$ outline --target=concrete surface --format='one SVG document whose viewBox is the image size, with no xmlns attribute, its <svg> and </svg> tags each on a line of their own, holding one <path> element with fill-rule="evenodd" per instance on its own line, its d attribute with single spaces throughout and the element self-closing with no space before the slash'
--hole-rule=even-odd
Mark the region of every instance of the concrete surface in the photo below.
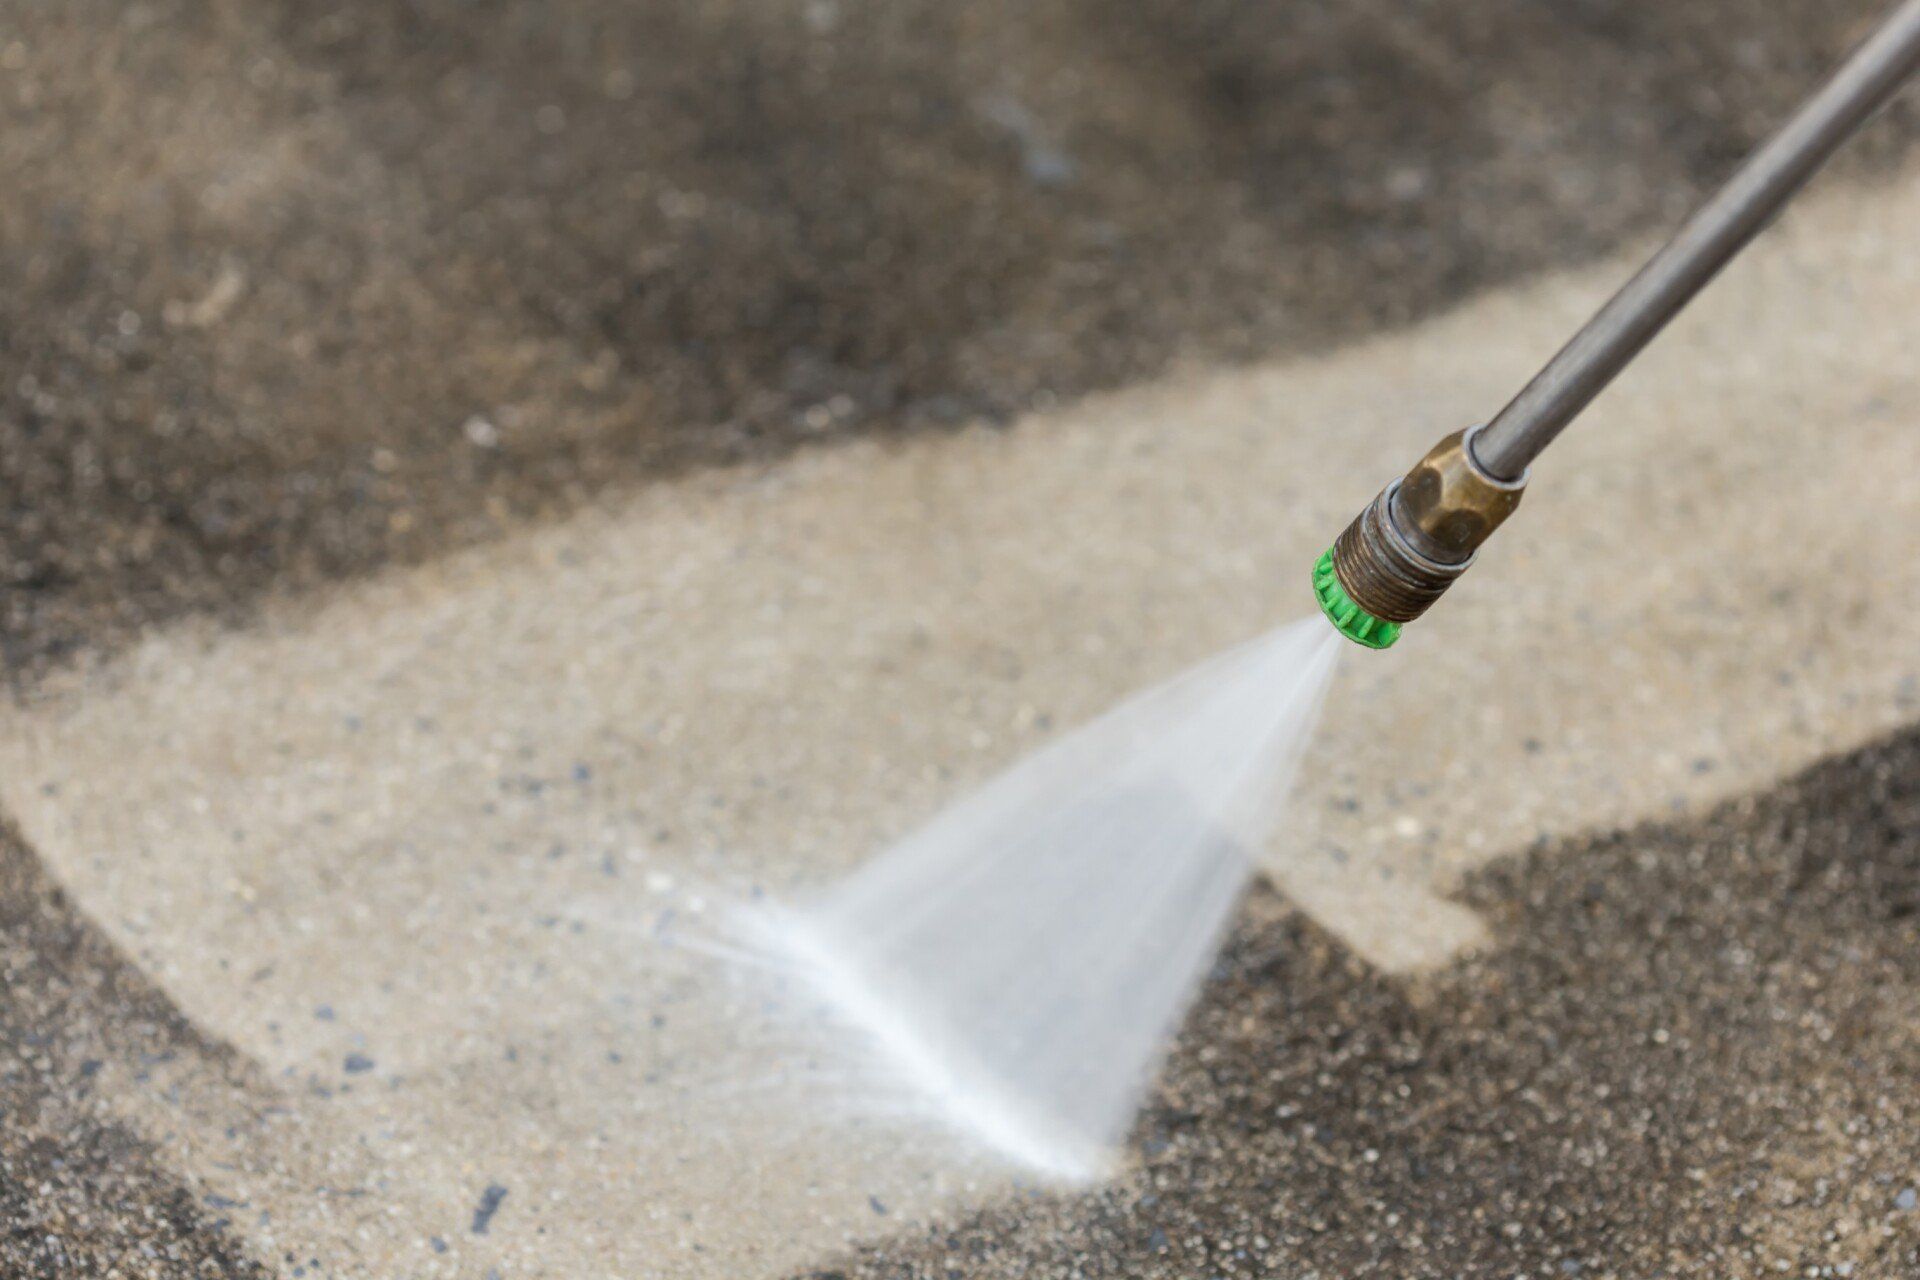
<svg viewBox="0 0 1920 1280">
<path fill-rule="evenodd" d="M 246 1105 L 247 1069 L 237 1054 L 200 1034 L 81 915 L 13 831 L 0 825 L 0 1079 L 0 1225 L 4 1225 L 3 1266 L 9 1277 L 148 1275 L 252 1278 L 266 1273 L 225 1229 L 233 1215 L 181 1175 L 166 1147 L 166 1129 L 146 1135 L 128 1121 L 127 1097 L 153 1083 L 155 1069 L 188 1058 L 234 1114 Z M 101 1074 L 109 1060 L 133 1063 L 134 1089 L 102 1090 Z"/>
<path fill-rule="evenodd" d="M 806 441 L 957 426 L 1160 375 L 1180 359 L 1227 364 L 1328 345 L 1435 312 L 1480 289 L 1597 255 L 1674 218 L 1787 108 L 1878 6 L 1871 0 L 1454 0 L 1432 4 L 891 0 L 548 0 L 221 4 L 183 0 L 0 0 L 0 396 L 0 511 L 7 529 L 0 654 L 12 674 L 117 643 L 181 611 L 240 615 L 261 590 L 323 583 L 487 538 L 703 461 L 769 456 Z M 1872 173 L 1916 136 L 1911 107 L 1843 162 Z"/>
<path fill-rule="evenodd" d="M 663 908 L 818 881 L 1034 742 L 1133 688 L 1306 605 L 1305 566 L 1389 469 L 1490 403 L 1618 277 L 1625 260 L 1481 300 L 1437 321 L 1321 357 L 1236 373 L 1192 373 L 995 432 L 816 451 L 782 466 L 707 473 L 497 545 L 312 597 L 276 599 L 243 631 L 188 624 L 41 683 L 0 732 L 0 800 L 83 907 L 199 1026 L 252 1062 L 273 1101 L 238 1118 L 189 1060 L 159 1089 L 105 1077 L 178 1169 L 261 1216 L 233 1224 L 261 1256 L 322 1257 L 329 1274 L 757 1274 L 800 1265 L 843 1240 L 1006 1193 L 1006 1174 L 954 1158 L 902 1117 L 792 1122 L 785 1083 L 753 1108 L 724 1091 L 745 1063 L 818 1052 L 755 987 L 649 940 Z M 1910 357 L 1920 263 L 1902 250 L 1920 190 L 1905 174 L 1872 188 L 1831 187 L 1794 214 L 1559 448 L 1513 529 L 1462 589 L 1388 657 L 1349 661 L 1294 826 L 1271 853 L 1276 883 L 1319 924 L 1385 971 L 1431 968 L 1486 937 L 1479 913 L 1446 897 L 1472 867 L 1533 838 L 1704 804 L 1913 718 L 1920 570 L 1905 553 L 1920 512 L 1919 374 Z M 485 1236 L 462 1230 L 491 1185 L 507 1189 Z M 1255 904 L 1249 928 L 1276 928 L 1271 898 Z"/>
<path fill-rule="evenodd" d="M 1898 1280 L 1920 1272 L 1920 1135 L 1914 1086 L 1920 1055 L 1920 739 L 1911 730 L 1703 818 L 1543 847 L 1472 877 L 1467 899 L 1497 920 L 1498 947 L 1416 988 L 1381 978 L 1296 914 L 1248 924 L 1234 941 L 1140 1132 L 1141 1166 L 1098 1194 L 1003 1203 L 966 1218 L 882 1240 L 813 1272 L 814 1280 L 1056 1276 L 1172 1280 L 1194 1277 L 1544 1278 L 1750 1280 L 1780 1276 Z"/>
<path fill-rule="evenodd" d="M 1858 31 L 1872 0 L 1450 0 L 1436 4 L 506 0 L 335 4 L 0 0 L 0 661 L 20 697 L 0 732 L 0 1273 L 40 1277 L 873 1273 L 1412 1276 L 1913 1274 L 1911 737 L 1880 743 L 1782 788 L 1780 772 L 1912 718 L 1912 211 L 1913 99 L 1855 148 L 1782 243 L 1569 442 L 1488 564 L 1387 663 L 1350 662 L 1330 753 L 1275 867 L 1288 895 L 1258 894 L 1140 1134 L 1138 1166 L 1100 1195 L 1039 1197 L 944 1141 L 748 956 L 699 950 L 733 894 L 814 880 L 1110 696 L 1290 613 L 1306 561 L 1388 470 L 1495 400 L 1601 290 L 1635 238 L 1679 215 Z M 1544 835 L 1679 809 L 1683 824 L 1513 854 Z M 1789 478 L 1744 534 L 1715 522 Z M 1655 437 L 1688 448 L 1680 477 L 1650 467 Z M 1703 819 L 1697 807 L 1753 786 L 1768 794 Z"/>
</svg>

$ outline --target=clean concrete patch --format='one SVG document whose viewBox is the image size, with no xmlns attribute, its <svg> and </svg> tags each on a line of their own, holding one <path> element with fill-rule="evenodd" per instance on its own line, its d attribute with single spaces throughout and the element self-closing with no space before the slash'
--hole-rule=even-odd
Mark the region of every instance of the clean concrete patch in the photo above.
<svg viewBox="0 0 1920 1280">
<path fill-rule="evenodd" d="M 913 1120 L 844 1108 L 852 1083 L 771 980 L 661 939 L 706 937 L 724 899 L 822 882 L 1058 729 L 1222 646 L 1309 609 L 1309 563 L 1380 482 L 1441 434 L 1488 412 L 1627 268 L 1624 262 L 1476 303 L 1442 321 L 1319 359 L 1230 374 L 1198 372 L 1003 431 L 820 451 L 773 470 L 710 474 L 491 548 L 272 607 L 244 634 L 186 628 L 152 637 L 109 666 L 56 680 L 0 725 L 0 797 L 60 879 L 193 1018 L 287 1084 L 272 1126 L 220 1131 L 211 1112 L 180 1116 L 182 1160 L 210 1185 L 273 1202 L 255 1246 L 326 1254 L 330 1273 L 752 1275 L 1010 1184 Z M 1472 576 L 1393 653 L 1348 660 L 1290 827 L 1268 855 L 1278 885 L 1365 956 L 1396 971 L 1441 963 L 1480 938 L 1477 919 L 1444 896 L 1461 873 L 1536 836 L 1696 806 L 1870 737 L 1920 710 L 1920 369 L 1915 365 L 1920 187 L 1905 178 L 1881 191 L 1828 191 L 1761 244 L 1540 467 L 1535 493 Z M 356 1198 L 330 1203 L 301 1179 L 322 1168 L 352 1173 Z M 124 1084 L 149 1129 L 166 1124 L 167 1099 Z"/>
</svg>

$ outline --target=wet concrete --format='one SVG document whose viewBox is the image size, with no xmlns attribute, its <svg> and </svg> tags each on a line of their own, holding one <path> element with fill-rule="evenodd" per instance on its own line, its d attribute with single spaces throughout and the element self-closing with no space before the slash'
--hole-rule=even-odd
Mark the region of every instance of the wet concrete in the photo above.
<svg viewBox="0 0 1920 1280">
<path fill-rule="evenodd" d="M 1304 569 L 1380 474 L 1510 384 L 1536 334 L 1558 332 L 1618 271 L 1610 268 L 1510 291 L 1395 336 L 1261 369 L 1181 377 L 1024 422 L 888 447 L 874 441 L 682 480 L 523 535 L 341 589 L 273 598 L 247 628 L 181 624 L 44 681 L 0 720 L 0 795 L 55 874 L 190 1019 L 256 1064 L 263 1088 L 224 1098 L 190 1062 L 160 1087 L 118 1081 L 112 1096 L 212 1193 L 269 1210 L 245 1235 L 265 1256 L 319 1256 L 338 1274 L 628 1271 L 730 1278 L 794 1268 L 857 1238 L 1004 1200 L 1010 1180 L 911 1124 L 873 1123 L 759 1085 L 824 1057 L 820 1043 L 761 1034 L 780 998 L 688 979 L 656 944 L 659 922 L 721 901 L 713 886 L 780 893 L 834 875 L 1066 724 L 1307 604 Z M 1490 935 L 1484 914 L 1446 896 L 1457 879 L 1535 837 L 1711 801 L 1912 718 L 1920 567 L 1903 556 L 1920 496 L 1908 345 L 1915 264 L 1893 255 L 1920 192 L 1904 174 L 1872 190 L 1836 186 L 1802 207 L 1743 262 L 1555 455 L 1561 465 L 1473 578 L 1391 655 L 1350 655 L 1293 815 L 1267 855 L 1278 884 L 1324 930 L 1383 971 L 1442 966 Z M 1792 491 L 1808 519 L 1797 524 L 1726 521 L 1710 496 Z M 1645 473 L 1678 420 L 1697 432 L 1684 472 Z M 483 1235 L 466 1226 L 493 1186 L 507 1189 Z"/>
<path fill-rule="evenodd" d="M 136 1131 L 102 1091 L 103 1072 L 147 1079 L 158 1065 L 188 1057 L 215 1074 L 245 1076 L 231 1054 L 194 1029 L 131 963 L 104 941 L 11 829 L 0 825 L 0 1110 L 6 1138 L 0 1144 L 0 1269 L 23 1280 L 76 1276 L 252 1278 L 266 1274 L 230 1226 L 249 1206 L 206 1198 L 175 1171 L 155 1140 Z"/>
<path fill-rule="evenodd" d="M 1690 823 L 1617 831 L 1508 859 L 1472 879 L 1465 898 L 1497 922 L 1493 949 L 1422 984 L 1384 980 L 1295 913 L 1242 928 L 1225 953 L 1160 1093 L 1138 1128 L 1139 1166 L 1112 1187 L 1082 1198 L 1038 1197 L 878 1244 L 815 1278 L 1385 1276 L 1430 1280 L 1464 1277 L 1900 1277 L 1920 1272 L 1920 884 L 1920 736 L 1909 731 Z"/>
<path fill-rule="evenodd" d="M 0 5 L 0 655 L 20 687 L 51 667 L 125 648 L 158 623 L 198 612 L 235 623 L 262 601 L 428 559 L 722 460 L 769 459 L 800 443 L 1005 420 L 1089 392 L 1397 327 L 1540 269 L 1610 250 L 1679 214 L 1855 31 L 1872 6 L 1697 0 L 1683 5 Z M 1667 974 L 1674 991 L 1634 978 L 1632 940 L 1552 904 L 1514 906 L 1574 875 L 1546 860 L 1513 883 L 1496 878 L 1442 919 L 1499 924 L 1503 951 L 1467 974 L 1513 985 L 1479 1007 L 1503 1012 L 1454 1036 L 1270 896 L 1255 904 L 1204 1034 L 1251 1077 L 1276 1065 L 1262 1045 L 1275 1033 L 1306 1039 L 1301 1058 L 1355 1104 L 1377 1103 L 1378 1038 L 1411 1028 L 1454 1056 L 1445 1079 L 1413 1069 L 1451 1128 L 1371 1110 L 1331 1136 L 1341 1157 L 1226 1103 L 1248 1096 L 1286 1105 L 1277 1084 L 1209 1095 L 1192 1050 L 1148 1147 L 1188 1123 L 1201 1148 L 1247 1154 L 1203 1167 L 1176 1145 L 1153 1153 L 1187 1199 L 1142 1237 L 1114 1199 L 990 1212 L 953 1235 L 948 1267 L 1099 1266 L 1081 1256 L 1106 1232 L 1143 1267 L 1210 1258 L 1222 1274 L 1268 1225 L 1307 1205 L 1309 1243 L 1268 1247 L 1360 1274 L 1393 1255 L 1408 1273 L 1500 1275 L 1510 1255 L 1650 1271 L 1663 1249 L 1683 1273 L 1719 1255 L 1723 1272 L 1757 1272 L 1765 1259 L 1901 1275 L 1912 1263 L 1899 1162 L 1876 1092 L 1912 1062 L 1894 1016 L 1831 970 L 1810 924 L 1764 951 L 1857 1016 L 1854 1053 L 1768 1041 L 1754 1010 L 1680 1075 L 1681 1100 L 1544 1110 L 1504 1084 L 1554 1075 L 1531 1036 L 1536 1019 L 1589 1037 L 1577 1062 L 1627 1089 L 1636 1066 L 1593 1047 L 1602 1029 L 1552 1005 L 1539 964 L 1606 1010 L 1681 1021 L 1698 948 Z M 455 1269 L 467 1248 L 521 1231 L 539 1247 L 526 1172 L 454 1163 L 444 1202 L 372 1182 L 356 1129 L 180 1014 L 175 991 L 107 906 L 79 907 L 44 874 L 35 849 L 7 842 L 0 862 L 7 982 L 0 988 L 0 1266 L 27 1274 Z M 1648 758 L 1687 797 L 1761 784 L 1782 759 L 1856 743 L 1861 720 L 1900 716 L 1898 671 L 1889 701 L 1821 706 L 1802 676 L 1875 615 L 1843 582 L 1816 594 L 1831 629 L 1797 631 L 1779 582 L 1730 578 L 1718 607 L 1750 602 L 1744 616 L 1797 647 L 1778 675 L 1793 691 L 1749 741 L 1686 743 L 1671 760 Z M 1645 811 L 1647 775 L 1589 741 L 1573 790 L 1605 818 Z M 1664 833 L 1646 847 L 1663 870 L 1621 883 L 1709 898 L 1715 917 L 1774 945 L 1674 848 L 1704 836 Z M 293 1253 L 280 1240 L 350 1237 L 358 1215 L 422 1225 L 407 1254 Z M 1831 916 L 1869 935 L 1864 973 L 1912 979 L 1889 958 L 1893 926 L 1866 918 L 1864 880 L 1827 886 Z M 1876 836 L 1872 789 L 1796 790 L 1788 809 Z M 1618 1184 L 1562 1149 L 1622 1124 L 1645 1182 Z M 1702 1182 L 1662 1180 L 1698 1114 L 1733 1130 Z M 976 704 L 920 745 L 949 781 L 983 766 L 966 741 Z M 1419 1206 L 1437 1226 L 1416 1247 L 1350 1189 L 1386 1163 L 1376 1199 Z M 1841 167 L 1869 183 L 1914 134 L 1911 105 Z M 1482 1209 L 1416 1176 L 1402 1156 L 1344 1158 L 1389 1135 L 1425 1167 L 1460 1170 Z M 1895 461 L 1902 426 L 1868 397 L 1842 414 Z M 259 1158 L 243 1170 L 260 1199 L 221 1195 L 211 1181 L 236 1142 Z M 1506 836 L 1475 832 L 1470 851 L 1440 842 L 1421 874 L 1478 863 Z M 1491 735 L 1547 772 L 1567 764 L 1516 725 Z M 1012 670 L 1005 645 L 968 641 L 953 671 Z M 1807 1174 L 1747 1192 L 1785 1159 L 1756 1137 L 1771 1124 Z M 1303 1029 L 1254 980 L 1301 975 Z M 1511 330 L 1557 339 L 1579 290 Z M 934 1249 L 891 1246 L 859 1265 L 928 1270 Z M 1654 688 L 1677 714 L 1676 691 L 1726 673 L 1676 667 Z M 1575 1191 L 1576 1218 L 1555 1217 L 1527 1173 Z M 1512 1203 L 1520 1246 L 1473 1235 Z M 1053 714 L 1091 708 L 1101 680 L 1072 682 Z M 1350 1035 L 1311 1032 L 1316 1014 L 1351 1006 Z M 1460 1101 L 1469 1094 L 1507 1127 L 1474 1130 Z M 1257 573 L 1215 564 L 1213 582 L 1236 593 Z M 499 1126 L 480 1108 L 455 1121 L 463 1139 Z M 1212 637 L 1157 632 L 1163 658 Z M 545 1093 L 514 1098 L 537 1138 Z M 1849 260 L 1884 259 L 1891 238 L 1859 240 Z M 1805 1135 L 1779 1091 L 1806 1087 Z M 912 1217 L 866 1206 L 861 1231 Z M 924 777 L 892 802 L 920 803 L 939 788 Z M 1441 979 L 1464 1018 L 1469 976 Z M 1437 413 L 1484 399 L 1464 382 Z M 1223 1009 L 1253 1001 L 1247 1033 Z"/>
</svg>

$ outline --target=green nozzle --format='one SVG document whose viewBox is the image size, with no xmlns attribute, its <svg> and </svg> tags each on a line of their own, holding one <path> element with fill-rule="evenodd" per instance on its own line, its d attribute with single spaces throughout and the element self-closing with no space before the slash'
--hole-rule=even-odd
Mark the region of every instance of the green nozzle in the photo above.
<svg viewBox="0 0 1920 1280">
<path fill-rule="evenodd" d="M 1361 645 L 1375 649 L 1384 649 L 1393 645 L 1399 637 L 1401 629 L 1399 624 L 1383 620 L 1364 610 L 1350 597 L 1334 571 L 1331 547 L 1318 558 L 1312 576 L 1315 595 L 1322 610 L 1336 629 L 1343 635 Z"/>
</svg>

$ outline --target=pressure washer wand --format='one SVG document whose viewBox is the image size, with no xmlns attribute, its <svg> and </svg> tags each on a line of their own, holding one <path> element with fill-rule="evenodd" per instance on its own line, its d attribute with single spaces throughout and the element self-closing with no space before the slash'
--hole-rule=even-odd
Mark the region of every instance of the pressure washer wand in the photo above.
<svg viewBox="0 0 1920 1280">
<path fill-rule="evenodd" d="M 1617 292 L 1489 423 L 1444 438 L 1404 478 L 1393 481 L 1358 515 L 1313 568 L 1315 595 L 1337 630 L 1364 646 L 1383 649 L 1395 642 L 1403 624 L 1418 618 L 1472 564 L 1477 549 L 1518 505 L 1534 459 L 1782 207 L 1818 169 L 1920 66 L 1920 0 L 1904 0 L 1779 131 L 1758 149 L 1625 286 Z"/>
</svg>

